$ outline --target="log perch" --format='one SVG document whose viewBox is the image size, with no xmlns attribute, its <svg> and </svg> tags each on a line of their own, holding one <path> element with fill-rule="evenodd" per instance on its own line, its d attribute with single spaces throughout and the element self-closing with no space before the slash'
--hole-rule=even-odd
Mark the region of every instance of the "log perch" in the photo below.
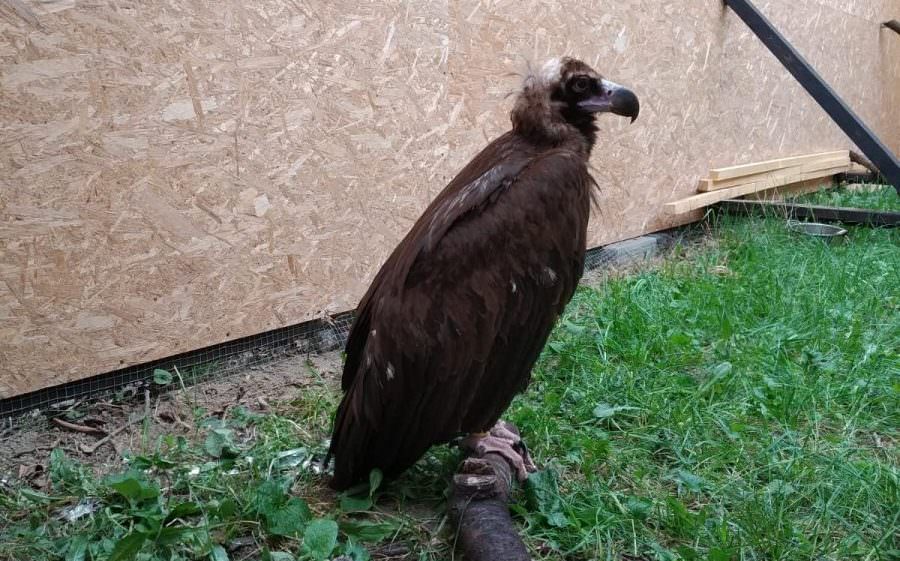
<svg viewBox="0 0 900 561">
<path fill-rule="evenodd" d="M 467 561 L 532 561 L 530 556 L 509 513 L 508 504 L 512 484 L 515 479 L 511 468 L 504 458 L 496 454 L 488 453 L 483 458 L 467 457 L 452 480 L 449 507 L 450 517 L 457 531 L 457 546 Z"/>
</svg>

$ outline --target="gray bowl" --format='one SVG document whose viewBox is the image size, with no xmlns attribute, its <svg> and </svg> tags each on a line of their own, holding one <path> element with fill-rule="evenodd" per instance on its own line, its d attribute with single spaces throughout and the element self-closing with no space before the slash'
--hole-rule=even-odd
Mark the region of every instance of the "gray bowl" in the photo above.
<svg viewBox="0 0 900 561">
<path fill-rule="evenodd" d="M 787 226 L 791 231 L 831 241 L 838 239 L 847 234 L 847 230 L 836 226 L 827 224 L 810 222 L 801 222 L 793 220 L 789 220 Z"/>
</svg>

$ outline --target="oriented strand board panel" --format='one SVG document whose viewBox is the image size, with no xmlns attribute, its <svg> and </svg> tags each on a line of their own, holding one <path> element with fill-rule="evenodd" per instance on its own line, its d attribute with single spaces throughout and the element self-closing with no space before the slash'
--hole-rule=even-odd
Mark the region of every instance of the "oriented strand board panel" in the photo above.
<svg viewBox="0 0 900 561">
<path fill-rule="evenodd" d="M 433 196 L 472 155 L 506 128 L 510 98 L 528 64 L 559 53 L 580 56 L 640 95 L 643 115 L 634 125 L 607 117 L 593 163 L 603 193 L 591 230 L 594 246 L 670 226 L 698 215 L 666 216 L 663 203 L 687 197 L 710 168 L 853 146 L 719 0 L 585 2 L 521 0 L 370 2 L 335 0 L 186 1 L 178 0 L 0 0 L 0 398 L 353 308 L 385 257 Z M 878 23 L 900 12 L 900 0 L 770 0 L 762 7 L 895 152 L 900 146 L 900 40 Z"/>
</svg>

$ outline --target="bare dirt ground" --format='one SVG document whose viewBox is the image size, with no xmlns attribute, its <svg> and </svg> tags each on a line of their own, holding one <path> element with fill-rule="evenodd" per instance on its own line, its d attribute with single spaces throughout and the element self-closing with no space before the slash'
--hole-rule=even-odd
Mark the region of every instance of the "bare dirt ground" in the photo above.
<svg viewBox="0 0 900 561">
<path fill-rule="evenodd" d="M 230 409 L 241 405 L 251 412 L 265 413 L 273 404 L 299 397 L 310 382 L 310 367 L 337 386 L 341 370 L 341 361 L 339 352 L 294 356 L 277 362 L 249 367 L 243 371 L 157 395 L 139 395 L 127 400 L 117 401 L 102 400 L 73 406 L 68 426 L 38 414 L 0 434 L 0 483 L 16 479 L 39 489 L 46 488 L 49 453 L 55 448 L 62 448 L 68 456 L 92 466 L 97 476 L 121 469 L 123 451 L 139 449 L 142 440 L 154 441 L 161 434 L 181 435 L 190 438 L 198 437 L 193 411 L 197 406 L 217 416 L 223 416 Z M 91 428 L 93 432 L 81 432 Z"/>
</svg>

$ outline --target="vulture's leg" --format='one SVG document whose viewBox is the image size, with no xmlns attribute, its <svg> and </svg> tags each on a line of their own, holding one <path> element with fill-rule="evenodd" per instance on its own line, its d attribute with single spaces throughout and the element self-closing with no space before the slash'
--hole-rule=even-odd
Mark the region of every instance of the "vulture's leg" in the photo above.
<svg viewBox="0 0 900 561">
<path fill-rule="evenodd" d="M 500 420 L 495 425 L 488 433 L 472 433 L 461 442 L 461 447 L 472 451 L 475 455 L 482 456 L 488 453 L 496 453 L 503 457 L 515 470 L 520 482 L 524 482 L 528 477 L 529 473 L 537 471 L 537 467 L 532 460 L 523 440 L 515 429 L 504 421 Z"/>
</svg>

